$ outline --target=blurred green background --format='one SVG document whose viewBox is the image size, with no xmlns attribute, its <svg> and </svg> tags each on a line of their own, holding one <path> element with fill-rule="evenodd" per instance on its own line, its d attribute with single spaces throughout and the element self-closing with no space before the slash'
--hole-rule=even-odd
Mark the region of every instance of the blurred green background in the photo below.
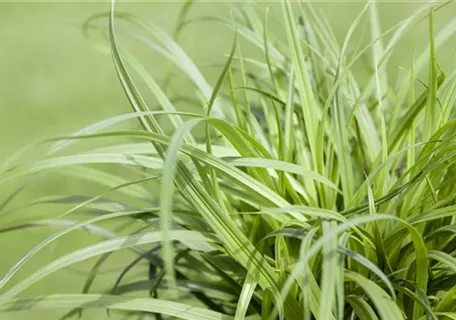
<svg viewBox="0 0 456 320">
<path fill-rule="evenodd" d="M 117 79 L 110 55 L 97 50 L 83 35 L 81 26 L 91 15 L 109 10 L 109 3 L 101 1 L 33 2 L 0 2 L 0 37 L 1 41 L 0 60 L 0 159 L 4 159 L 24 145 L 43 138 L 68 134 L 86 125 L 111 116 L 129 112 L 130 108 Z M 219 71 L 213 64 L 222 63 L 231 45 L 232 32 L 219 25 L 201 22 L 190 25 L 182 34 L 178 41 L 201 69 L 209 83 L 213 83 Z M 54 230 L 50 228 L 33 228 L 25 230 L 0 234 L 0 277 L 4 274 L 27 250 Z M 182 2 L 132 2 L 118 2 L 117 10 L 133 13 L 145 22 L 151 22 L 169 32 L 173 30 Z M 26 293 L 31 295 L 61 292 L 80 292 L 87 272 L 93 264 L 92 260 L 58 273 L 34 286 Z M 420 52 L 428 45 L 428 32 L 427 21 L 422 21 L 400 44 L 388 67 L 392 74 L 398 74 L 400 67 L 409 68 L 415 52 Z M 323 10 L 341 43 L 349 25 L 362 7 L 364 3 L 342 2 L 316 2 L 315 6 Z M 64 253 L 92 242 L 98 238 L 82 236 L 80 231 L 49 247 L 38 255 L 17 275 L 18 279 Z M 87 187 L 83 184 L 58 177 L 39 181 L 25 191 L 18 201 L 38 195 L 57 194 L 66 190 L 82 191 Z M 382 26 L 386 29 L 407 16 L 423 3 L 411 2 L 382 2 L 378 4 Z M 130 47 L 157 80 L 163 79 L 166 70 L 164 61 L 150 50 L 126 38 L 121 43 Z M 94 289 L 104 289 L 112 286 L 112 280 L 133 255 L 129 253 L 116 253 L 108 268 L 103 269 L 103 277 L 96 280 Z M 209 15 L 227 16 L 228 8 L 235 4 L 224 2 L 201 2 L 192 7 L 189 16 L 194 17 Z M 456 39 L 454 36 L 437 54 L 445 71 L 451 72 L 455 65 L 454 57 Z M 0 314 L 0 319 L 55 319 L 63 313 L 55 311 L 42 311 L 31 314 L 24 313 Z M 436 26 L 437 32 L 456 15 L 456 6 L 452 4 L 437 13 Z M 14 214 L 22 216 L 29 214 L 40 216 L 51 216 L 56 212 L 47 212 L 48 207 L 41 207 Z M 21 162 L 30 161 L 43 156 L 43 151 L 30 151 Z M 105 317 L 105 312 L 85 312 L 83 319 L 99 319 Z M 273 16 L 280 20 L 281 13 L 277 3 L 269 2 L 259 6 L 271 5 Z M 180 91 L 190 90 L 184 79 L 176 81 Z M 13 186 L 1 189 L 0 202 L 7 197 Z M 146 276 L 147 265 L 138 267 L 135 276 Z M 5 221 L 16 220 L 14 216 L 0 220 L 0 229 Z M 420 75 L 426 83 L 426 70 Z M 248 47 L 244 54 L 254 53 Z"/>
</svg>

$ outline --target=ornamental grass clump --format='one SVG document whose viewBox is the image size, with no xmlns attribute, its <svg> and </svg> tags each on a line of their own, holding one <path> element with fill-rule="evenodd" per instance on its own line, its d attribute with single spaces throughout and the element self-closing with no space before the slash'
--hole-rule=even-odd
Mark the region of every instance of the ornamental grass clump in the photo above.
<svg viewBox="0 0 456 320">
<path fill-rule="evenodd" d="M 59 228 L 23 256 L 0 280 L 0 311 L 64 308 L 64 318 L 81 315 L 88 308 L 106 309 L 106 317 L 126 313 L 127 318 L 146 315 L 160 319 L 266 319 L 309 320 L 358 319 L 362 320 L 437 319 L 456 319 L 456 184 L 455 104 L 456 96 L 456 72 L 444 73 L 438 62 L 436 52 L 456 31 L 454 19 L 440 31 L 434 31 L 434 16 L 452 3 L 424 3 L 417 11 L 388 30 L 381 30 L 375 2 L 368 2 L 353 21 L 341 46 L 324 17 L 309 2 L 280 2 L 280 32 L 271 32 L 269 9 L 252 3 L 235 6 L 229 19 L 215 17 L 190 20 L 186 17 L 192 2 L 184 4 L 174 36 L 170 36 L 157 27 L 115 10 L 113 1 L 110 13 L 92 16 L 83 27 L 89 38 L 95 22 L 108 19 L 107 40 L 118 77 L 132 111 L 94 124 L 71 135 L 39 142 L 50 150 L 45 159 L 36 162 L 13 165 L 30 147 L 23 149 L 4 163 L 0 180 L 3 184 L 23 178 L 44 179 L 55 172 L 102 185 L 105 191 L 97 194 L 49 196 L 30 200 L 30 206 L 42 203 L 60 208 L 63 203 L 69 207 L 46 220 L 30 214 L 17 223 L 4 223 L 1 232 L 26 232 L 26 227 L 51 226 Z M 177 43 L 179 32 L 197 21 L 226 26 L 233 34 L 232 47 L 212 86 Z M 118 39 L 127 36 L 166 58 L 181 76 L 186 76 L 194 91 L 191 98 L 179 98 L 200 112 L 178 111 L 171 91 L 173 76 L 158 80 Z M 57 271 L 93 257 L 93 268 L 88 268 L 81 294 L 66 293 L 64 288 L 52 295 L 28 296 L 22 292 Z M 20 279 L 17 274 L 37 253 L 70 233 L 96 233 L 101 240 L 60 257 Z M 408 68 L 392 78 L 388 63 L 397 45 L 416 24 L 427 19 L 429 26 L 429 49 L 416 53 Z M 104 282 L 105 289 L 93 289 L 94 282 L 119 250 L 132 252 L 111 282 Z M 368 21 L 370 38 L 366 45 L 354 38 L 362 22 Z M 103 141 L 105 146 L 71 153 L 71 145 Z M 366 57 L 370 64 L 363 79 L 353 72 L 353 66 Z M 0 214 L 15 215 L 8 202 L 21 190 L 16 190 L 1 207 Z M 249 57 L 240 47 L 247 44 L 260 50 L 261 56 Z M 116 125 L 126 122 L 141 125 L 136 129 L 116 131 Z M 417 77 L 425 68 L 429 69 L 427 80 Z"/>
</svg>

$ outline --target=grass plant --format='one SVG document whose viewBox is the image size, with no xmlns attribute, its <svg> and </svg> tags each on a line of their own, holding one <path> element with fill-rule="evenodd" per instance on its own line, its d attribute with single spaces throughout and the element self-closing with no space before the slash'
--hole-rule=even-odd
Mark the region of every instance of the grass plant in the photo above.
<svg viewBox="0 0 456 320">
<path fill-rule="evenodd" d="M 425 3 L 413 14 L 386 31 L 381 28 L 375 1 L 368 1 L 352 23 L 342 44 L 338 43 L 327 21 L 310 2 L 281 0 L 281 32 L 271 32 L 269 10 L 254 3 L 236 5 L 229 18 L 208 17 L 193 21 L 186 18 L 193 2 L 185 3 L 173 36 L 128 14 L 117 12 L 113 1 L 110 13 L 93 16 L 83 26 L 88 37 L 95 22 L 109 20 L 105 43 L 96 42 L 100 48 L 110 50 L 120 83 L 130 104 L 131 112 L 90 125 L 69 136 L 52 138 L 21 149 L 1 165 L 0 184 L 28 179 L 44 179 L 55 172 L 104 186 L 101 194 L 47 196 L 15 208 L 9 204 L 22 189 L 15 189 L 0 206 L 0 219 L 41 204 L 68 207 L 49 220 L 31 215 L 0 223 L 0 232 L 25 232 L 30 227 L 51 226 L 59 229 L 30 250 L 0 280 L 0 312 L 64 307 L 68 311 L 63 318 L 81 315 L 88 308 L 106 309 L 106 317 L 116 313 L 160 319 L 224 319 L 351 320 L 456 319 L 456 120 L 454 110 L 456 95 L 456 73 L 441 70 L 437 57 L 438 49 L 456 32 L 455 19 L 439 32 L 433 28 L 436 17 L 449 3 Z M 212 86 L 177 42 L 180 32 L 192 23 L 220 23 L 233 31 L 232 47 Z M 195 92 L 185 103 L 199 106 L 200 112 L 178 111 L 170 92 L 174 78 L 156 79 L 118 39 L 126 35 L 166 58 L 174 70 L 188 78 Z M 60 292 L 44 296 L 26 296 L 27 289 L 57 271 L 92 258 L 94 263 L 79 294 Z M 18 280 L 18 273 L 37 253 L 71 233 L 95 233 L 101 240 L 67 254 Z M 425 19 L 429 25 L 429 49 L 418 53 L 405 71 L 392 78 L 387 67 L 396 46 L 412 28 Z M 106 290 L 96 291 L 91 288 L 101 269 L 109 265 L 113 255 L 122 250 L 133 254 Z M 37 145 L 47 147 L 48 156 L 37 162 L 15 164 Z M 367 77 L 361 81 L 353 71 L 355 64 L 368 57 Z M 71 147 L 81 142 L 103 141 L 103 146 L 74 153 Z M 353 37 L 365 21 L 370 39 L 364 44 Z M 130 281 L 128 275 L 145 264 L 149 271 Z M 140 129 L 115 129 L 120 123 L 140 123 Z M 244 55 L 246 46 L 254 46 L 261 54 L 255 57 Z M 427 67 L 429 71 L 427 79 L 417 77 Z M 128 223 L 128 233 L 118 227 Z M 154 95 L 156 106 L 146 96 Z"/>
</svg>

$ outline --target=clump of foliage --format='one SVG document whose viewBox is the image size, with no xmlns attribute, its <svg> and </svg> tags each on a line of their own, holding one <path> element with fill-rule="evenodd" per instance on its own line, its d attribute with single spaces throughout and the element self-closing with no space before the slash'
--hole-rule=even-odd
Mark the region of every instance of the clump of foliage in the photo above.
<svg viewBox="0 0 456 320">
<path fill-rule="evenodd" d="M 310 3 L 282 1 L 283 36 L 277 36 L 268 29 L 268 10 L 262 11 L 254 4 L 239 5 L 229 19 L 211 18 L 209 23 L 222 23 L 236 34 L 231 51 L 215 85 L 211 87 L 176 41 L 177 34 L 190 22 L 185 18 L 191 3 L 185 3 L 174 39 L 153 25 L 140 22 L 128 14 L 116 14 L 113 2 L 110 14 L 93 16 L 84 26 L 87 33 L 95 20 L 109 19 L 109 45 L 117 73 L 133 112 L 96 123 L 71 135 L 41 142 L 51 145 L 48 159 L 16 166 L 10 165 L 28 150 L 22 150 L 4 165 L 0 180 L 4 182 L 64 167 L 63 173 L 102 184 L 108 188 L 100 195 L 46 198 L 46 203 L 75 203 L 57 219 L 44 221 L 29 217 L 25 225 L 4 226 L 3 232 L 41 225 L 64 226 L 29 251 L 0 281 L 0 308 L 2 312 L 43 308 L 74 308 L 65 317 L 79 314 L 86 308 L 102 308 L 111 313 L 148 314 L 159 319 L 172 317 L 184 319 L 364 319 L 456 319 L 456 203 L 456 163 L 454 106 L 456 97 L 456 73 L 444 74 L 436 60 L 436 50 L 456 31 L 453 21 L 434 38 L 433 15 L 448 4 L 426 4 L 402 22 L 383 32 L 380 27 L 375 2 L 368 2 L 352 24 L 341 47 L 325 19 Z M 177 112 L 172 97 L 167 93 L 171 77 L 159 83 L 132 54 L 118 44 L 115 23 L 122 21 L 143 32 L 128 34 L 167 58 L 194 86 L 201 113 Z M 81 294 L 59 294 L 37 297 L 18 297 L 24 290 L 56 271 L 97 256 Z M 71 232 L 92 231 L 106 239 L 63 256 L 13 284 L 17 272 L 38 252 Z M 429 20 L 429 49 L 417 55 L 409 70 L 392 80 L 386 66 L 397 44 L 412 27 L 424 19 Z M 109 265 L 109 256 L 125 248 L 136 254 L 109 289 L 94 295 L 90 289 L 102 266 Z M 353 34 L 363 19 L 368 19 L 371 38 L 368 43 L 349 50 Z M 77 141 L 111 141 L 110 146 L 72 154 L 62 152 Z M 372 61 L 369 76 L 361 82 L 351 70 L 362 56 Z M 264 58 L 250 58 L 241 54 L 241 39 L 259 48 Z M 125 276 L 144 262 L 150 267 L 147 277 L 128 282 Z M 129 222 L 138 230 L 127 234 L 98 225 L 111 219 L 116 227 Z M 415 93 L 416 74 L 426 67 L 430 68 L 424 91 Z M 162 110 L 155 111 L 139 89 L 138 83 L 147 85 Z M 118 123 L 139 120 L 140 130 L 107 130 Z M 104 170 L 95 163 L 112 163 L 123 170 Z M 79 211 L 91 215 L 89 219 L 68 220 Z M 8 199 L 0 210 L 8 212 Z"/>
</svg>

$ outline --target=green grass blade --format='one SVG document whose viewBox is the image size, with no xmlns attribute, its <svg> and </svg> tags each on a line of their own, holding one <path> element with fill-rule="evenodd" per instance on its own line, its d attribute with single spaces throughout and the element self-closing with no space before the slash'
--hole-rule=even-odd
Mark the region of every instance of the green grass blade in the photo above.
<svg viewBox="0 0 456 320">
<path fill-rule="evenodd" d="M 87 309 L 97 308 L 100 309 L 107 309 L 127 311 L 141 311 L 166 315 L 177 318 L 187 320 L 227 320 L 232 319 L 232 317 L 202 308 L 195 307 L 185 304 L 170 301 L 155 299 L 131 298 L 107 295 L 102 295 L 77 294 L 73 295 L 55 295 L 30 298 L 22 298 L 5 301 L 0 304 L 0 311 L 5 312 L 47 309 L 75 307 Z"/>
<path fill-rule="evenodd" d="M 387 296 L 386 292 L 382 289 L 374 282 L 356 273 L 352 272 L 345 272 L 345 278 L 349 281 L 353 281 L 357 283 L 366 293 L 373 302 L 375 306 L 378 313 L 383 320 L 394 319 L 405 319 L 401 311 L 396 304 L 391 298 Z"/>
<path fill-rule="evenodd" d="M 155 243 L 163 240 L 163 232 L 151 232 L 149 233 L 140 234 L 129 236 L 125 236 L 103 241 L 99 243 L 73 252 L 53 261 L 53 262 L 40 269 L 15 285 L 4 293 L 0 295 L 0 304 L 14 297 L 33 284 L 56 271 L 73 264 L 102 254 L 122 249 L 129 248 L 146 244 Z M 183 230 L 174 230 L 167 233 L 170 239 L 180 241 L 184 243 L 189 243 L 204 251 L 211 250 L 207 245 L 207 242 L 213 242 L 213 239 L 199 232 Z"/>
</svg>

